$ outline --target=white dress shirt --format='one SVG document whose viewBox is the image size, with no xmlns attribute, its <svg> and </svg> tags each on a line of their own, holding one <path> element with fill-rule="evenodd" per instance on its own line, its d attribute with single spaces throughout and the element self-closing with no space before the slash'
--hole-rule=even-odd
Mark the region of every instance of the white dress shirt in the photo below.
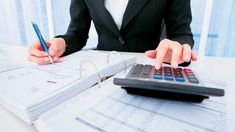
<svg viewBox="0 0 235 132">
<path fill-rule="evenodd" d="M 120 30 L 121 26 L 122 26 L 123 16 L 127 6 L 129 0 L 104 0 L 105 7 L 109 12 L 113 18 L 119 30 Z"/>
</svg>

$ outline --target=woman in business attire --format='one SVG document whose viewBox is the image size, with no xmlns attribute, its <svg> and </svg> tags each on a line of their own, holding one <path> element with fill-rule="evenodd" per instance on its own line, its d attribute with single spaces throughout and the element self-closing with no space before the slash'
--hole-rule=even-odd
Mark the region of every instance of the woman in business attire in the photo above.
<svg viewBox="0 0 235 132">
<path fill-rule="evenodd" d="M 190 0 L 72 0 L 70 9 L 71 21 L 67 33 L 56 37 L 46 42 L 49 47 L 49 53 L 53 58 L 54 62 L 62 62 L 61 56 L 67 55 L 80 50 L 84 47 L 87 41 L 91 20 L 93 20 L 95 26 L 98 34 L 98 43 L 97 50 L 111 50 L 133 52 L 145 52 L 146 55 L 151 58 L 156 58 L 156 68 L 160 69 L 163 62 L 171 63 L 172 67 L 176 68 L 180 64 L 188 64 L 192 60 L 198 59 L 192 49 L 194 43 L 190 27 L 191 20 L 192 20 L 190 4 Z M 29 60 L 41 64 L 49 64 L 50 62 L 47 56 L 47 53 L 44 52 L 39 42 L 35 42 L 29 49 Z M 166 39 L 161 40 L 162 27 L 164 21 L 166 29 Z"/>
</svg>

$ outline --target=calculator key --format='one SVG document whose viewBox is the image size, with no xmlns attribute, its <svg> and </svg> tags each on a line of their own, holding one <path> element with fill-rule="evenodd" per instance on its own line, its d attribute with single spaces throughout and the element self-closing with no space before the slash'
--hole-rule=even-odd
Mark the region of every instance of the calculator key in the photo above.
<svg viewBox="0 0 235 132">
<path fill-rule="evenodd" d="M 136 67 L 143 67 L 145 65 L 141 64 L 137 64 Z"/>
<path fill-rule="evenodd" d="M 184 70 L 186 69 L 182 70 L 186 73 L 191 73 L 193 71 L 191 70 Z"/>
<path fill-rule="evenodd" d="M 132 70 L 133 72 L 137 72 L 141 71 L 142 68 L 133 68 Z"/>
<path fill-rule="evenodd" d="M 147 66 L 143 68 L 142 71 L 148 72 L 151 71 L 152 68 L 151 67 L 147 67 Z"/>
<path fill-rule="evenodd" d="M 162 75 L 162 73 L 160 72 L 155 72 L 155 75 Z"/>
<path fill-rule="evenodd" d="M 176 68 L 172 70 L 176 72 L 181 72 L 182 70 L 182 68 Z"/>
<path fill-rule="evenodd" d="M 186 73 L 187 76 L 195 76 L 194 73 Z"/>
<path fill-rule="evenodd" d="M 179 72 L 175 73 L 174 72 L 175 77 L 179 77 L 183 76 L 183 74 Z"/>
<path fill-rule="evenodd" d="M 130 73 L 135 74 L 139 74 L 140 72 L 141 71 L 134 70 Z"/>
<path fill-rule="evenodd" d="M 140 76 L 143 75 L 150 75 L 150 72 L 142 72 L 141 71 Z"/>
<path fill-rule="evenodd" d="M 144 78 L 149 78 L 150 76 L 150 72 L 141 72 L 139 76 L 139 77 Z"/>
<path fill-rule="evenodd" d="M 171 72 L 171 69 L 164 69 L 164 72 Z"/>
<path fill-rule="evenodd" d="M 165 76 L 166 75 L 170 75 L 171 77 L 172 73 L 171 71 L 164 71 Z"/>
<path fill-rule="evenodd" d="M 152 68 L 154 66 L 150 65 L 145 65 L 146 68 Z"/>
<path fill-rule="evenodd" d="M 165 70 L 164 73 L 171 73 L 173 72 L 169 70 Z"/>
<path fill-rule="evenodd" d="M 162 75 L 162 70 L 156 70 L 155 68 L 154 74 L 157 75 Z"/>
<path fill-rule="evenodd" d="M 172 73 L 166 73 L 163 75 L 168 76 L 172 76 Z"/>
<path fill-rule="evenodd" d="M 187 72 L 192 72 L 192 70 L 187 68 L 184 68 L 184 71 Z"/>
<path fill-rule="evenodd" d="M 179 75 L 175 75 L 175 77 L 179 77 L 183 78 L 183 75 L 181 74 L 177 74 Z"/>
<path fill-rule="evenodd" d="M 175 77 L 176 81 L 181 82 L 185 82 L 185 79 L 182 77 L 176 77 L 176 79 Z"/>
<path fill-rule="evenodd" d="M 130 78 L 131 77 L 139 77 L 139 74 L 131 74 Z"/>
<path fill-rule="evenodd" d="M 180 71 L 174 71 L 174 74 L 182 74 L 182 72 Z"/>
<path fill-rule="evenodd" d="M 164 69 L 171 69 L 171 67 L 167 66 L 165 66 Z"/>
<path fill-rule="evenodd" d="M 136 66 L 136 67 L 133 68 L 134 71 L 137 71 L 135 70 L 139 71 L 143 68 L 141 67 Z"/>
<path fill-rule="evenodd" d="M 163 76 L 159 75 L 154 75 L 154 79 L 161 80 L 163 79 Z"/>
<path fill-rule="evenodd" d="M 199 83 L 199 80 L 197 79 L 189 79 L 189 82 L 194 83 Z"/>
<path fill-rule="evenodd" d="M 194 76 L 188 76 L 188 79 L 198 79 Z"/>
<path fill-rule="evenodd" d="M 167 71 L 171 71 L 171 67 L 164 67 L 164 70 Z"/>
<path fill-rule="evenodd" d="M 165 81 L 166 80 L 173 81 L 174 80 L 173 76 L 164 76 Z"/>
<path fill-rule="evenodd" d="M 149 71 L 141 71 L 141 74 L 149 74 L 151 72 Z"/>
<path fill-rule="evenodd" d="M 164 71 L 171 71 L 171 68 L 169 67 L 164 67 Z"/>
</svg>

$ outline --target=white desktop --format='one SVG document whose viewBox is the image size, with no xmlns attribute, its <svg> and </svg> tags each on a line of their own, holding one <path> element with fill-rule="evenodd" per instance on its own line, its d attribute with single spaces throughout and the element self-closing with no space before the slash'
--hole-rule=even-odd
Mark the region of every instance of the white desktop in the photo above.
<svg viewBox="0 0 235 132">
<path fill-rule="evenodd" d="M 235 125 L 234 127 L 235 119 L 232 117 L 235 117 L 235 104 L 234 102 L 235 98 L 234 93 L 235 95 L 235 90 L 234 88 L 235 84 L 234 80 L 235 70 L 233 69 L 235 66 L 235 60 L 234 58 L 206 57 L 200 57 L 197 62 L 193 62 L 189 67 L 198 73 L 204 73 L 202 74 L 211 79 L 206 80 L 210 83 L 212 83 L 215 85 L 222 85 L 227 87 L 225 91 L 226 97 L 226 116 L 225 121 L 227 125 L 225 131 L 231 132 L 235 131 Z M 34 126 L 30 125 L 29 125 L 7 110 L 2 106 L 0 106 L 0 120 L 1 132 L 9 132 L 7 131 L 16 132 L 20 131 L 29 132 L 35 132 L 37 131 Z M 9 59 L 15 62 L 20 63 L 27 61 L 27 47 L 15 46 L 11 46 L 3 44 L 0 44 L 0 58 Z M 145 55 L 141 53 L 122 53 L 125 54 L 129 54 L 133 55 L 137 57 L 137 62 L 140 63 L 146 62 L 147 59 Z"/>
</svg>

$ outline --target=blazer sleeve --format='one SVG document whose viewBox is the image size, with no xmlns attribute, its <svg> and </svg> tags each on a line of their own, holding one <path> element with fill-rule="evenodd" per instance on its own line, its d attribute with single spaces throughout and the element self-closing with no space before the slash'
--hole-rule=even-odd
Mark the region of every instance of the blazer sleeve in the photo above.
<svg viewBox="0 0 235 132">
<path fill-rule="evenodd" d="M 167 38 L 178 42 L 182 44 L 189 44 L 191 47 L 192 48 L 194 44 L 193 36 L 191 30 L 190 26 L 192 19 L 191 8 L 190 4 L 190 0 L 168 0 L 167 6 L 164 17 L 165 25 L 166 23 L 166 28 Z"/>
<path fill-rule="evenodd" d="M 66 50 L 63 56 L 66 55 L 73 53 L 82 49 L 86 44 L 90 27 L 91 21 L 90 15 L 87 7 L 84 1 L 85 0 L 71 0 L 70 10 L 70 14 L 71 18 L 70 24 L 67 31 L 65 35 L 62 35 L 56 36 L 57 38 L 61 37 L 62 38 L 66 41 Z"/>
</svg>

